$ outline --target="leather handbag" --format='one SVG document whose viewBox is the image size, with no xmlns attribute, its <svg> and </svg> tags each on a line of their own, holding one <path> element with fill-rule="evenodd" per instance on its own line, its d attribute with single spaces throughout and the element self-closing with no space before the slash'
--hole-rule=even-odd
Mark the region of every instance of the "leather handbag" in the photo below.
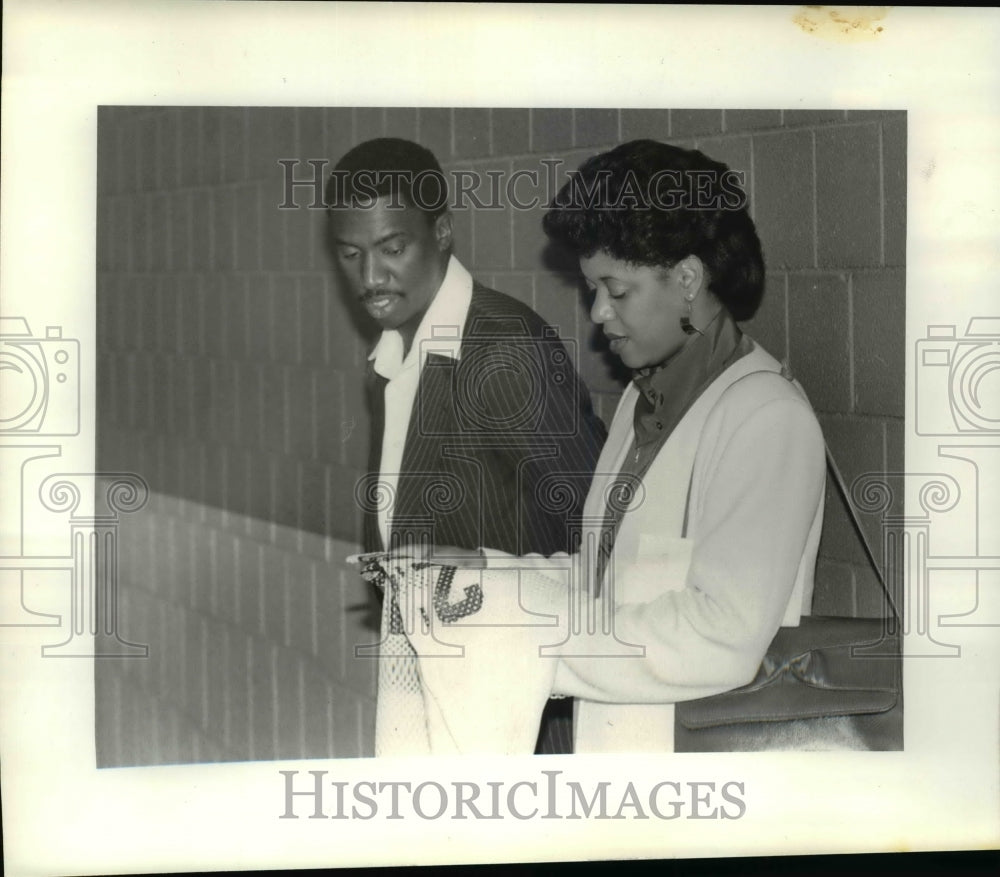
<svg viewBox="0 0 1000 877">
<path fill-rule="evenodd" d="M 866 618 L 803 616 L 799 626 L 781 628 L 770 645 L 754 680 L 730 692 L 675 704 L 675 752 L 699 752 L 803 750 L 862 750 L 895 751 L 903 749 L 902 649 L 899 612 L 870 547 L 842 477 L 827 446 L 827 464 L 887 600 L 892 617 Z"/>
</svg>

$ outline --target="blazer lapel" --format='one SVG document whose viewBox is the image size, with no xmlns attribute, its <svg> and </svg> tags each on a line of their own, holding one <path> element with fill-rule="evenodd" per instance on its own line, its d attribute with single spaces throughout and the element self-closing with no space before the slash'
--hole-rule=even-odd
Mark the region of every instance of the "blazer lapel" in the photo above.
<svg viewBox="0 0 1000 877">
<path fill-rule="evenodd" d="M 452 385 L 456 362 L 449 357 L 437 354 L 428 354 L 422 371 L 407 431 L 394 507 L 394 516 L 399 522 L 424 519 L 428 514 L 425 493 L 434 479 L 433 474 L 446 472 L 453 467 L 444 458 L 443 450 L 458 440 Z"/>
<path fill-rule="evenodd" d="M 453 472 L 456 462 L 444 459 L 444 450 L 462 443 L 461 425 L 458 421 L 454 386 L 458 361 L 444 354 L 428 353 L 422 369 L 408 427 L 394 509 L 394 516 L 404 519 L 412 517 L 419 518 L 427 514 L 423 495 L 429 484 L 429 477 L 438 472 Z M 479 286 L 474 284 L 471 302 L 463 329 L 462 354 L 470 337 L 470 329 L 481 310 Z"/>
</svg>

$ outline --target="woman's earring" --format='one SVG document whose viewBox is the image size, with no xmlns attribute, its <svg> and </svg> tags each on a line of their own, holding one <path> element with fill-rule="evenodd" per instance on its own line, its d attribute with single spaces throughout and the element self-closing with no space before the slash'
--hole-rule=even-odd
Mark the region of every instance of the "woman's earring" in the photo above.
<svg viewBox="0 0 1000 877">
<path fill-rule="evenodd" d="M 692 323 L 690 318 L 692 313 L 692 298 L 685 297 L 687 313 L 680 318 L 680 324 L 683 332 L 688 335 L 698 334 L 702 334 Z"/>
</svg>

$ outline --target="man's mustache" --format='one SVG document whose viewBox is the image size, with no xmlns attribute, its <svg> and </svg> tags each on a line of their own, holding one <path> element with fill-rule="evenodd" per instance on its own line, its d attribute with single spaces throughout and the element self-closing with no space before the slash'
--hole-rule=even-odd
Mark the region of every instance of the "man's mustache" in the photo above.
<svg viewBox="0 0 1000 877">
<path fill-rule="evenodd" d="M 397 295 L 401 296 L 405 294 L 401 291 L 393 290 L 366 290 L 361 297 L 361 301 L 368 301 L 374 298 L 386 295 Z"/>
</svg>

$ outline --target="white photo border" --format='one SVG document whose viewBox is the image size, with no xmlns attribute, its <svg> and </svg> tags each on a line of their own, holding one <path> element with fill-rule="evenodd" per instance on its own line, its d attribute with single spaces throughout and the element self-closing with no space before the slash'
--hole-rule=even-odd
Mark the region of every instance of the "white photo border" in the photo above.
<svg viewBox="0 0 1000 877">
<path fill-rule="evenodd" d="M 997 318 L 996 257 L 1000 215 L 991 199 L 1000 189 L 1000 64 L 996 61 L 1000 16 L 996 10 L 887 8 L 877 34 L 830 38 L 796 24 L 797 7 L 677 7 L 211 2 L 67 2 L 18 0 L 5 4 L 1 309 L 35 326 L 58 325 L 81 345 L 81 433 L 60 443 L 59 471 L 94 471 L 96 118 L 98 104 L 353 106 L 379 105 L 600 106 L 903 109 L 908 110 L 907 471 L 940 472 L 942 440 L 915 433 L 914 415 L 920 389 L 916 353 L 930 326 L 954 325 L 960 338 L 973 317 Z M 1000 835 L 1000 617 L 992 618 L 998 571 L 981 573 L 979 607 L 968 606 L 969 592 L 941 586 L 939 614 L 971 613 L 948 633 L 963 651 L 956 659 L 907 661 L 905 753 L 800 753 L 398 761 L 365 759 L 95 770 L 93 668 L 87 660 L 41 658 L 37 629 L 0 627 L 0 737 L 6 868 L 10 874 L 72 874 L 260 868 L 969 849 L 997 846 Z M 285 807 L 283 770 L 326 770 L 338 782 L 546 782 L 548 770 L 587 786 L 605 780 L 742 783 L 746 811 L 738 819 L 502 820 L 407 819 L 281 820 Z M 957 470 L 964 490 L 980 490 L 980 514 L 999 496 L 994 475 L 969 466 Z M 970 521 L 942 519 L 934 537 L 950 556 L 961 553 Z M 26 536 L 39 542 L 52 538 L 53 521 L 40 514 Z M 21 499 L 1 493 L 5 521 Z M 0 613 L 11 612 L 12 596 L 0 592 Z M 907 496 L 907 514 L 919 514 L 918 496 Z"/>
</svg>

